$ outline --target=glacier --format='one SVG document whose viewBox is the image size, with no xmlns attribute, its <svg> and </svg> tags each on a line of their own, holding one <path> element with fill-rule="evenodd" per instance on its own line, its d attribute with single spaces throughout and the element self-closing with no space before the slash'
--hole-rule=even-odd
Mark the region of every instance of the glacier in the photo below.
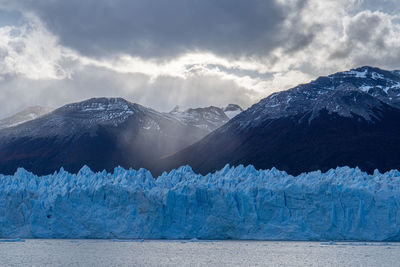
<svg viewBox="0 0 400 267">
<path fill-rule="evenodd" d="M 187 165 L 163 174 L 156 179 L 145 169 L 136 170 L 117 167 L 113 173 L 91 171 L 86 165 L 76 174 L 69 173 L 63 169 L 48 176 L 37 176 L 20 167 L 13 175 L 0 175 L 0 238 L 88 238 L 171 239 L 246 239 L 269 240 L 343 240 L 400 241 L 400 173 L 397 169 L 382 174 L 377 170 L 372 174 L 368 174 L 357 168 L 341 167 L 322 173 L 318 171 L 292 176 L 273 168 L 269 170 L 256 170 L 252 165 L 232 167 L 227 164 L 223 169 L 207 175 L 197 174 Z"/>
</svg>

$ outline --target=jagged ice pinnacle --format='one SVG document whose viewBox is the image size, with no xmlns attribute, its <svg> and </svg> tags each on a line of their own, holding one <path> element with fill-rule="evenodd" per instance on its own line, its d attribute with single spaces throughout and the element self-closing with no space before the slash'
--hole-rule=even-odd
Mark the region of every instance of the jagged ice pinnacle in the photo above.
<svg viewBox="0 0 400 267">
<path fill-rule="evenodd" d="M 332 169 L 326 173 L 312 172 L 294 177 L 276 169 L 266 170 L 257 170 L 252 166 L 231 167 L 227 165 L 222 170 L 204 176 L 195 174 L 189 166 L 181 167 L 154 179 L 149 171 L 115 168 L 114 173 L 99 172 L 95 173 L 85 166 L 75 175 L 62 170 L 53 174 L 39 177 L 21 168 L 13 176 L 0 175 L 0 237 L 43 238 L 147 238 L 252 239 L 315 240 L 400 240 L 400 171 L 394 170 L 382 174 L 377 171 L 372 175 L 346 167 Z"/>
</svg>

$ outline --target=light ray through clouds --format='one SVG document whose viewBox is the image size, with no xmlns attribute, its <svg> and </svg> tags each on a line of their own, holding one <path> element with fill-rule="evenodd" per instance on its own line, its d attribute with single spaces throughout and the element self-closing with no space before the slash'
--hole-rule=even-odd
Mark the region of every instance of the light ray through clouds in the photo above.
<svg viewBox="0 0 400 267">
<path fill-rule="evenodd" d="M 156 109 L 167 110 L 178 104 L 187 107 L 193 106 L 224 105 L 233 102 L 247 107 L 270 94 L 311 80 L 319 76 L 363 65 L 369 65 L 392 69 L 400 68 L 400 10 L 396 8 L 395 1 L 344 0 L 319 1 L 315 0 L 223 1 L 217 5 L 212 1 L 196 2 L 169 1 L 164 14 L 142 1 L 97 1 L 92 9 L 79 1 L 12 1 L 0 0 L 0 40 L 0 100 L 3 104 L 0 108 L 0 118 L 24 107 L 37 104 L 56 106 L 94 96 L 120 96 Z M 132 12 L 137 14 L 142 7 L 147 8 L 142 16 L 132 19 L 126 8 L 136 8 Z M 190 23 L 187 14 L 194 14 L 193 25 L 178 25 L 182 22 Z M 174 5 L 179 8 L 176 14 L 166 13 L 174 9 Z M 194 5 L 200 9 L 199 14 L 192 13 Z M 102 13 L 108 21 L 98 23 Z M 139 43 L 146 46 L 146 51 L 136 47 Z M 273 21 L 265 16 L 275 16 Z M 155 98 L 163 95 L 162 101 Z M 94 52 L 86 52 L 92 47 Z"/>
</svg>

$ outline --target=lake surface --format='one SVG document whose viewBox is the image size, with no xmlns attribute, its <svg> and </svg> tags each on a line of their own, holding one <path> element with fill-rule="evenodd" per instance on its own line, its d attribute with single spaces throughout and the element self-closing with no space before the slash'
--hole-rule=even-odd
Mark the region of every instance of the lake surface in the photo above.
<svg viewBox="0 0 400 267">
<path fill-rule="evenodd" d="M 11 266 L 364 266 L 400 266 L 400 243 L 320 242 L 284 242 L 262 241 L 175 241 L 153 240 L 148 241 L 106 240 L 63 240 L 29 239 L 22 242 L 13 242 L 16 240 L 0 240 L 0 266 Z"/>
</svg>

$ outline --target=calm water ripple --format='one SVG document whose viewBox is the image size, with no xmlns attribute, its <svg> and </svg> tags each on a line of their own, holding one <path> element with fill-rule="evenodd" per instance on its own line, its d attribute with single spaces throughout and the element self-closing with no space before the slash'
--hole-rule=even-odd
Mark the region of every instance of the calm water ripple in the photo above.
<svg viewBox="0 0 400 267">
<path fill-rule="evenodd" d="M 34 240 L 0 240 L 0 265 L 5 266 L 364 266 L 400 266 L 400 243 L 321 242 L 284 242 L 262 241 L 197 241 L 199 242 L 153 240 L 149 241 L 115 240 Z"/>
</svg>

